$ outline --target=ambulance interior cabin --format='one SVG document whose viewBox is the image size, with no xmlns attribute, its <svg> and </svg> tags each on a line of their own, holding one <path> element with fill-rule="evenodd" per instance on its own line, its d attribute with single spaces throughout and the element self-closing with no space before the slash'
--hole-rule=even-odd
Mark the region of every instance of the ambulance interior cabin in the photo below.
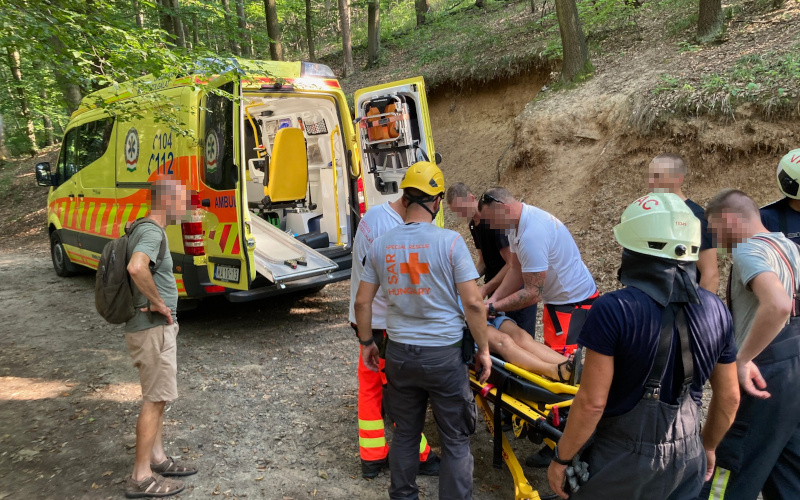
<svg viewBox="0 0 800 500">
<path fill-rule="evenodd" d="M 292 235 L 310 248 L 350 247 L 350 215 L 347 209 L 349 196 L 349 175 L 345 149 L 341 131 L 335 133 L 339 120 L 334 99 L 314 97 L 273 97 L 244 95 L 244 139 L 246 191 L 249 209 L 278 228 Z M 332 166 L 334 157 L 336 165 L 335 176 Z"/>
</svg>

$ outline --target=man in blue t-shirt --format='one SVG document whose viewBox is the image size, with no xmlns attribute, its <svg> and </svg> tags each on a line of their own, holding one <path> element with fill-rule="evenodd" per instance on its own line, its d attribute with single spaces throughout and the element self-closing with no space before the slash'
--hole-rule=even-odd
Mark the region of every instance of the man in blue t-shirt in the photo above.
<svg viewBox="0 0 800 500">
<path fill-rule="evenodd" d="M 699 257 L 696 265 L 697 269 L 698 281 L 701 287 L 716 294 L 719 286 L 719 276 L 716 252 L 703 208 L 698 204 L 683 194 L 682 187 L 687 171 L 686 163 L 681 156 L 671 153 L 665 153 L 655 157 L 648 166 L 648 185 L 651 192 L 665 192 L 675 194 L 681 198 L 701 222 L 701 240 Z"/>
<path fill-rule="evenodd" d="M 731 316 L 717 296 L 697 286 L 695 273 L 700 243 L 700 222 L 677 195 L 651 193 L 628 206 L 614 232 L 617 240 L 624 248 L 618 277 L 626 288 L 601 296 L 592 307 L 577 342 L 587 349 L 581 385 L 571 407 L 566 427 L 548 471 L 549 484 L 560 497 L 567 498 L 564 488 L 567 467 L 592 437 L 594 439 L 580 458 L 588 463 L 590 477 L 570 499 L 695 499 L 715 461 L 715 450 L 733 421 L 739 397 Z M 702 389 L 708 379 L 714 392 L 701 438 L 699 431 Z"/>
<path fill-rule="evenodd" d="M 784 156 L 779 163 L 777 170 L 777 177 L 779 189 L 784 194 L 784 198 L 767 205 L 760 209 L 761 220 L 766 229 L 772 232 L 781 232 L 794 243 L 800 245 L 800 149 L 794 149 Z"/>
<path fill-rule="evenodd" d="M 390 498 L 417 499 L 419 495 L 416 479 L 419 465 L 419 448 L 428 402 L 432 407 L 442 444 L 439 489 L 439 498 L 472 499 L 473 458 L 470 452 L 470 435 L 475 431 L 477 411 L 469 383 L 468 369 L 462 357 L 462 347 L 465 316 L 478 348 L 475 358 L 475 368 L 482 383 L 487 380 L 491 369 L 483 301 L 475 281 L 478 275 L 466 245 L 458 233 L 430 224 L 439 208 L 444 191 L 444 180 L 440 168 L 429 162 L 419 162 L 409 167 L 400 185 L 406 210 L 405 224 L 392 229 L 376 239 L 369 250 L 354 306 L 364 365 L 375 372 L 379 369 L 378 352 L 372 336 L 372 306 L 375 295 L 381 287 L 387 296 L 386 325 L 388 339 L 385 357 L 386 387 L 383 400 L 386 414 L 395 424 L 395 433 L 389 453 L 391 483 L 389 489 Z M 459 295 L 464 308 L 459 307 Z"/>
</svg>

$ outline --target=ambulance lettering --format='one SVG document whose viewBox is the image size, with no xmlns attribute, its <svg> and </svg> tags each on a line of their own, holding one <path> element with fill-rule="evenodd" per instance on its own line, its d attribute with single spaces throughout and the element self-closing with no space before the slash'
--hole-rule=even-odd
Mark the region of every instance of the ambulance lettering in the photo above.
<svg viewBox="0 0 800 500">
<path fill-rule="evenodd" d="M 173 175 L 174 154 L 172 151 L 172 133 L 159 133 L 154 134 L 152 146 L 153 153 L 151 153 L 148 165 L 148 174 L 150 174 L 154 166 L 156 173 L 162 175 Z"/>
<path fill-rule="evenodd" d="M 214 204 L 215 208 L 235 208 L 236 206 L 235 199 L 235 195 L 228 195 L 226 196 L 219 196 L 215 198 Z"/>
</svg>

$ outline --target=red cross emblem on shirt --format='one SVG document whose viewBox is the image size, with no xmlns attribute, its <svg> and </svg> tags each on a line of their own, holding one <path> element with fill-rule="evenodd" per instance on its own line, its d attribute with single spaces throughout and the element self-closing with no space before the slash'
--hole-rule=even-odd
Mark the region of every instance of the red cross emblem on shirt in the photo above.
<svg viewBox="0 0 800 500">
<path fill-rule="evenodd" d="M 417 285 L 420 283 L 420 274 L 429 274 L 429 264 L 419 262 L 419 253 L 409 253 L 409 262 L 400 264 L 400 270 L 402 274 L 409 274 L 412 284 Z"/>
</svg>

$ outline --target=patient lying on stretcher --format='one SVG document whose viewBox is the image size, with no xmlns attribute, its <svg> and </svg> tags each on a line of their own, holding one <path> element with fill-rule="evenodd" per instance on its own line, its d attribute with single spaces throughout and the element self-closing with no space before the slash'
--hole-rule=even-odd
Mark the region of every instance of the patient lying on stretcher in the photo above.
<svg viewBox="0 0 800 500">
<path fill-rule="evenodd" d="M 545 376 L 558 382 L 569 383 L 574 367 L 572 359 L 561 355 L 543 344 L 538 342 L 527 332 L 521 328 L 510 318 L 504 315 L 500 315 L 487 319 L 488 326 L 487 331 L 490 351 L 501 356 L 505 361 L 536 374 Z"/>
</svg>

